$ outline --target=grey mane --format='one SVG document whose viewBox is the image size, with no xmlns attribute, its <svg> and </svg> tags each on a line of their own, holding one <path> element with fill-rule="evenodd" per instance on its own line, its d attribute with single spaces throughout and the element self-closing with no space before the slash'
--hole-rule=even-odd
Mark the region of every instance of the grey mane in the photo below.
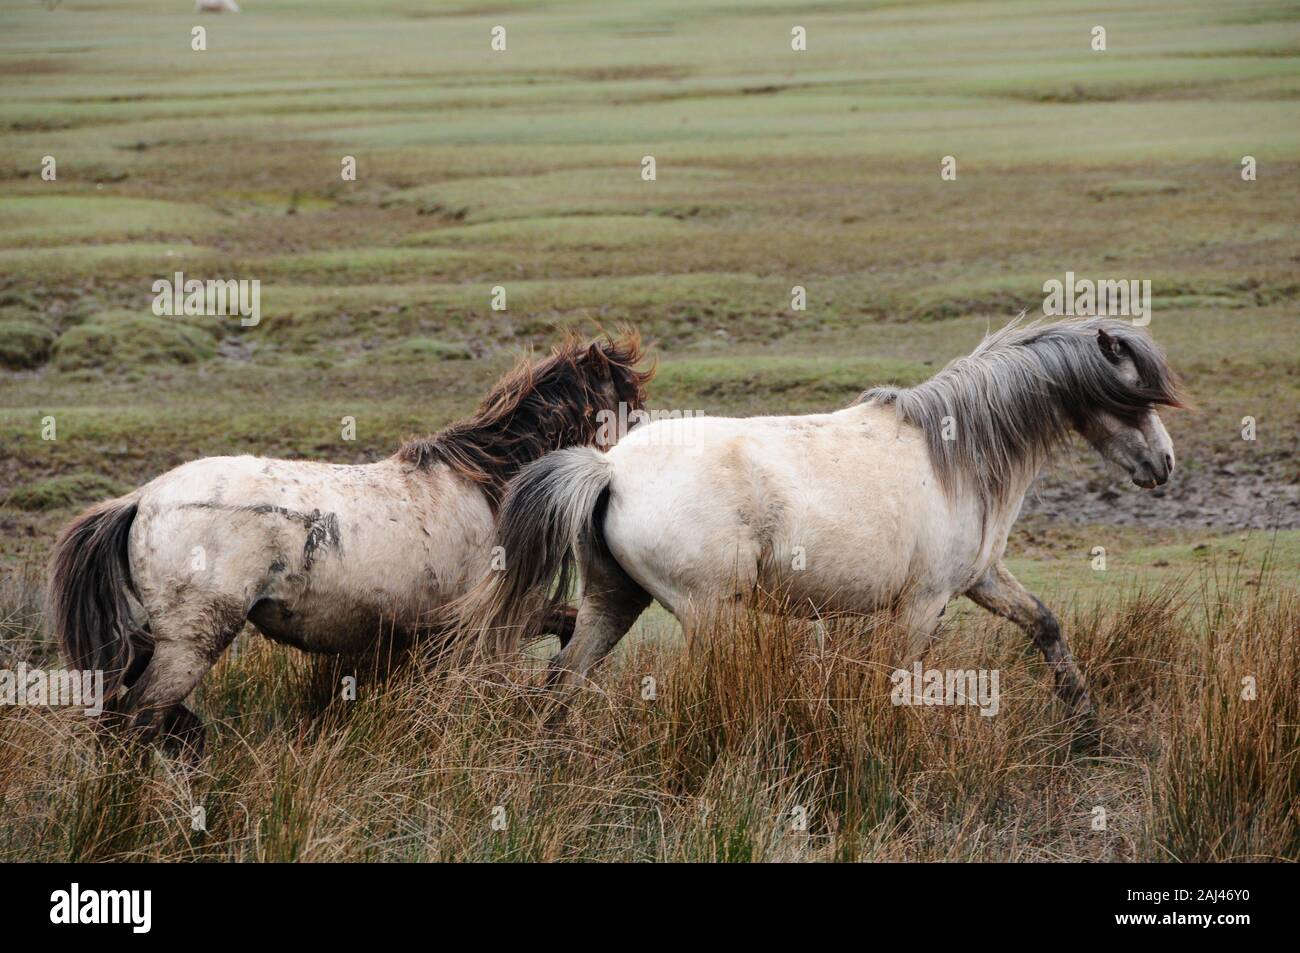
<svg viewBox="0 0 1300 953">
<path fill-rule="evenodd" d="M 1070 431 L 1104 412 L 1133 424 L 1154 405 L 1182 406 L 1178 380 L 1154 341 L 1125 322 L 1104 317 L 1047 324 L 1024 324 L 1018 319 L 986 337 L 970 355 L 954 360 L 931 379 L 913 388 L 877 387 L 862 394 L 857 401 L 893 405 L 900 417 L 925 433 L 931 462 L 945 491 L 953 495 L 961 485 L 974 488 L 987 508 L 1001 499 L 1020 475 L 1035 472 Z M 1099 330 L 1118 341 L 1120 353 L 1131 359 L 1139 375 L 1136 385 L 1125 382 L 1099 344 Z M 948 416 L 953 439 L 942 439 Z"/>
</svg>

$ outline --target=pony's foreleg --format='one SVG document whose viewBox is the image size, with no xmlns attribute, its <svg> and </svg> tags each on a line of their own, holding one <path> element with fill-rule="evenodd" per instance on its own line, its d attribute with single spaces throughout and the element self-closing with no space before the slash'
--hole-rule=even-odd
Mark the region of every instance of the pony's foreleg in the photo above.
<svg viewBox="0 0 1300 953">
<path fill-rule="evenodd" d="M 912 597 L 901 611 L 899 620 L 907 639 L 907 653 L 909 663 L 922 657 L 939 635 L 943 615 L 950 595 L 945 593 Z"/>
<path fill-rule="evenodd" d="M 1052 670 L 1057 694 L 1079 720 L 1083 730 L 1076 740 L 1080 746 L 1092 746 L 1096 741 L 1099 728 L 1098 717 L 1089 696 L 1085 681 L 1074 660 L 1067 642 L 1053 613 L 1033 595 L 1000 562 L 964 594 L 974 602 L 994 614 L 1009 619 L 1029 634 Z"/>
</svg>

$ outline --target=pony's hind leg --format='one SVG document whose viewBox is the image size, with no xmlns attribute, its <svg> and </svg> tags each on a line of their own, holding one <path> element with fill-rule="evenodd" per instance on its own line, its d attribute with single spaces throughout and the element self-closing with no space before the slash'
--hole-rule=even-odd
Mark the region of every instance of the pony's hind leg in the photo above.
<svg viewBox="0 0 1300 953">
<path fill-rule="evenodd" d="M 615 646 L 651 602 L 651 596 L 626 574 L 609 553 L 600 553 L 585 562 L 582 600 L 578 610 L 572 638 L 552 660 L 548 682 L 559 691 L 561 702 Z M 552 718 L 552 722 L 562 716 L 564 707 L 562 703 Z"/>
<path fill-rule="evenodd" d="M 242 607 L 223 600 L 169 612 L 150 611 L 150 625 L 154 640 L 152 655 L 143 672 L 129 688 L 116 711 L 128 719 L 129 726 L 142 741 L 160 740 L 166 752 L 192 760 L 200 759 L 204 750 L 204 729 L 201 720 L 182 703 L 232 641 L 244 623 L 245 615 Z"/>
<path fill-rule="evenodd" d="M 1013 622 L 1029 634 L 1053 672 L 1056 692 L 1075 717 L 1079 718 L 1082 730 L 1076 738 L 1076 747 L 1087 748 L 1095 746 L 1099 731 L 1099 721 L 1089 696 L 1085 681 L 1074 660 L 1068 644 L 1053 613 L 1033 595 L 1000 562 L 964 594 L 986 610 Z"/>
</svg>

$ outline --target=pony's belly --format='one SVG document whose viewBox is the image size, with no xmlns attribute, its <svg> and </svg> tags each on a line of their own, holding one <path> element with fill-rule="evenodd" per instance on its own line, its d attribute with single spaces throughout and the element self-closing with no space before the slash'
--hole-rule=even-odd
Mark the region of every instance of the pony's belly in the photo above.
<svg viewBox="0 0 1300 953">
<path fill-rule="evenodd" d="M 429 616 L 405 606 L 367 602 L 360 599 L 323 599 L 317 596 L 310 599 L 293 601 L 273 595 L 265 595 L 258 599 L 248 613 L 249 620 L 267 638 L 308 652 L 335 653 L 363 650 L 385 639 L 403 641 L 419 632 L 422 624 Z"/>
<path fill-rule="evenodd" d="M 792 610 L 802 606 L 816 612 L 866 613 L 891 604 L 909 585 L 909 570 L 915 569 L 916 536 L 891 520 L 862 522 L 862 511 L 828 506 L 813 513 L 803 508 L 787 507 L 780 518 L 756 520 L 740 506 L 730 506 L 718 495 L 709 495 L 710 511 L 692 510 L 687 501 L 667 500 L 649 491 L 625 494 L 614 502 L 604 526 L 606 541 L 617 562 L 643 588 L 678 617 L 750 600 L 760 594 L 788 601 Z M 664 513 L 689 513 L 687 519 L 666 518 Z"/>
<path fill-rule="evenodd" d="M 380 539 L 369 539 L 366 533 L 355 535 L 327 558 L 317 560 L 309 570 L 268 578 L 248 616 L 266 636 L 309 651 L 326 652 L 350 651 L 373 645 L 377 639 L 389 636 L 405 638 L 437 625 L 439 609 L 465 592 L 476 573 L 469 570 L 480 564 L 479 550 L 459 538 L 452 549 L 460 558 L 451 563 L 420 534 L 383 528 Z"/>
<path fill-rule="evenodd" d="M 833 613 L 864 614 L 888 607 L 893 604 L 903 586 L 889 566 L 880 572 L 862 571 L 837 573 L 825 570 L 814 572 L 771 571 L 764 573 L 760 583 L 763 591 L 775 594 L 787 601 L 792 609 L 804 609 L 813 614 Z"/>
</svg>

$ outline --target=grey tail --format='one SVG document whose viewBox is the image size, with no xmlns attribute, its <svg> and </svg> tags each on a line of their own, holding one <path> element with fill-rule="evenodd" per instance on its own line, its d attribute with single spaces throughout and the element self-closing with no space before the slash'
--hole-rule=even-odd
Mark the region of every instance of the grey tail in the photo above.
<svg viewBox="0 0 1300 953">
<path fill-rule="evenodd" d="M 115 698 L 139 673 L 152 655 L 152 639 L 147 629 L 133 622 L 128 595 L 134 592 L 129 565 L 129 535 L 138 507 L 138 495 L 134 493 L 96 505 L 85 511 L 63 530 L 53 550 L 46 610 L 67 662 L 82 670 L 103 671 L 105 702 Z"/>
<path fill-rule="evenodd" d="M 540 637 L 547 613 L 567 600 L 583 555 L 605 546 L 599 525 L 612 475 L 612 465 L 602 452 L 592 447 L 573 447 L 552 452 L 524 467 L 509 484 L 498 515 L 497 534 L 498 556 L 504 560 L 504 568 L 495 568 L 455 606 L 460 636 L 457 644 L 462 654 L 493 660 L 513 655 L 523 645 Z"/>
</svg>

